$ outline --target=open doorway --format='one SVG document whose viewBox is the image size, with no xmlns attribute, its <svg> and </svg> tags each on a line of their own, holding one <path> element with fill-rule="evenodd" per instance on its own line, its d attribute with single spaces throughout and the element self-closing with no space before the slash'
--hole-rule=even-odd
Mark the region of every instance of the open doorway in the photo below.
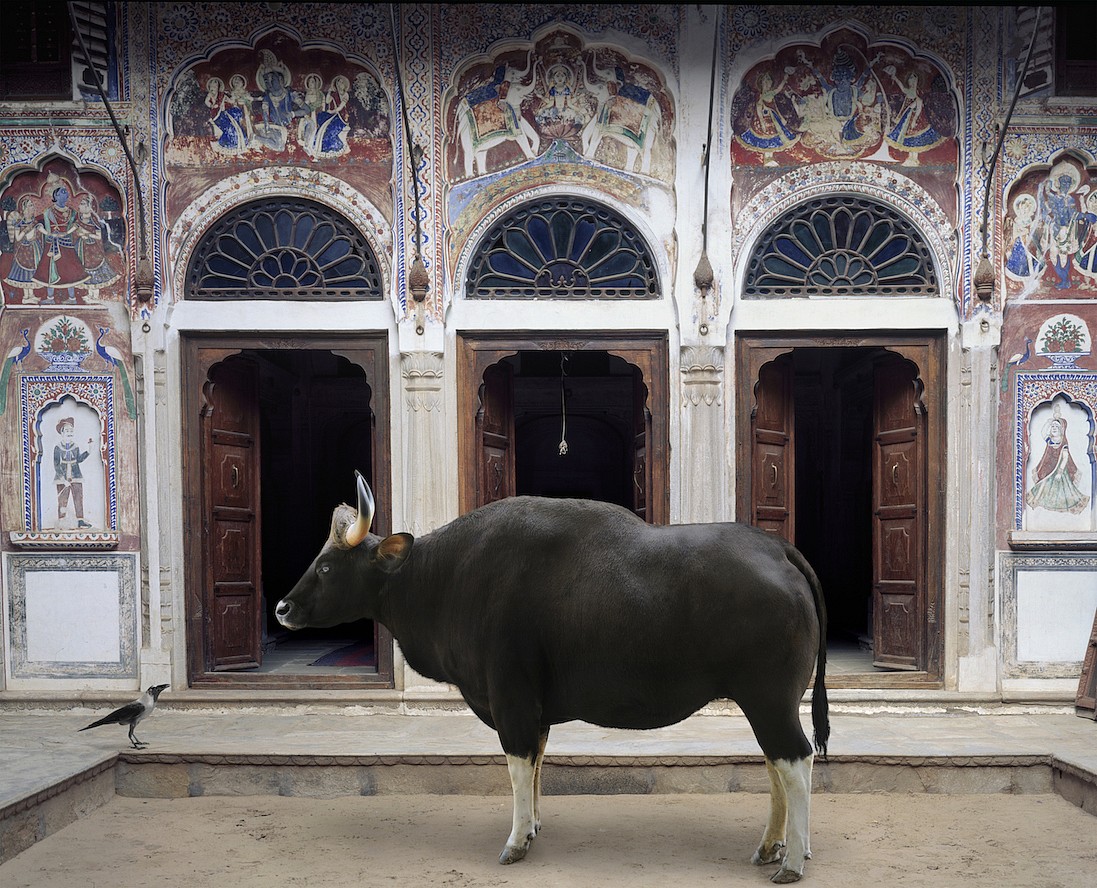
<svg viewBox="0 0 1097 888">
<path fill-rule="evenodd" d="M 304 346 L 235 340 L 236 348 L 198 340 L 187 343 L 187 400 L 202 405 L 188 415 L 201 417 L 187 427 L 188 452 L 200 458 L 188 461 L 188 512 L 204 532 L 188 541 L 188 585 L 200 586 L 201 594 L 188 596 L 188 650 L 192 684 L 274 687 L 388 686 L 391 682 L 391 638 L 383 628 L 368 620 L 324 630 L 286 631 L 274 617 L 274 608 L 307 568 L 328 536 L 332 509 L 352 496 L 354 471 L 361 470 L 387 501 L 385 454 L 378 452 L 378 380 L 366 370 L 376 370 L 377 349 L 303 341 Z M 387 504 L 374 521 L 377 530 L 387 529 Z"/>
<path fill-rule="evenodd" d="M 459 383 L 461 464 L 469 469 L 461 475 L 462 511 L 515 494 L 596 499 L 621 505 L 653 523 L 667 521 L 666 461 L 667 439 L 665 336 L 636 334 L 627 338 L 593 334 L 588 337 L 517 337 L 469 334 L 461 337 Z"/>
<path fill-rule="evenodd" d="M 943 572 L 942 541 L 943 404 L 941 339 L 937 337 L 850 337 L 838 341 L 807 336 L 796 338 L 743 337 L 738 344 L 739 374 L 749 382 L 739 389 L 737 412 L 750 431 L 739 438 L 738 518 L 790 539 L 804 553 L 820 577 L 828 609 L 828 674 L 841 686 L 939 684 L 943 639 L 939 620 Z"/>
</svg>

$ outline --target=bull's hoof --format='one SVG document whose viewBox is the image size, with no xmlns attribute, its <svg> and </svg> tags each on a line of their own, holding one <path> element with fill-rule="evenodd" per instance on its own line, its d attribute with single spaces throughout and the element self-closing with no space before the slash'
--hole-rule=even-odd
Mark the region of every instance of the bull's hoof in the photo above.
<svg viewBox="0 0 1097 888">
<path fill-rule="evenodd" d="M 784 842 L 777 842 L 770 846 L 759 846 L 752 857 L 752 864 L 759 866 L 779 862 L 782 858 L 782 854 L 785 847 Z"/>
<path fill-rule="evenodd" d="M 771 882 L 779 884 L 786 884 L 796 882 L 801 879 L 802 874 L 794 870 L 782 868 L 771 878 Z"/>
<path fill-rule="evenodd" d="M 514 847 L 509 845 L 505 846 L 499 858 L 499 863 L 503 865 L 507 865 L 515 863 L 521 860 L 526 856 L 528 849 L 528 844 L 524 847 Z"/>
</svg>

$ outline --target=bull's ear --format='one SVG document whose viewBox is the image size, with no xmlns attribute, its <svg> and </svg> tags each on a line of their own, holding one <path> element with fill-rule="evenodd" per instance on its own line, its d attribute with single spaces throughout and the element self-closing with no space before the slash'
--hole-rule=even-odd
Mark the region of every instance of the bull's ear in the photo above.
<svg viewBox="0 0 1097 888">
<path fill-rule="evenodd" d="M 412 535 L 407 533 L 398 533 L 383 538 L 371 554 L 371 561 L 373 565 L 383 572 L 392 573 L 399 569 L 410 553 L 414 539 Z"/>
</svg>

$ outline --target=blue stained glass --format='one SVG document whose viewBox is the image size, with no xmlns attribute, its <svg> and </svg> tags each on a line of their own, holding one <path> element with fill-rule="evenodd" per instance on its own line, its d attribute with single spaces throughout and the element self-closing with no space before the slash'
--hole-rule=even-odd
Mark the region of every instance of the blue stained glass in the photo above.
<svg viewBox="0 0 1097 888">
<path fill-rule="evenodd" d="M 890 207 L 866 198 L 836 194 L 795 206 L 784 212 L 760 238 L 749 261 L 744 294 L 745 298 L 772 298 L 785 296 L 868 295 L 895 295 L 918 296 L 937 295 L 939 290 L 929 250 L 914 226 Z"/>
<path fill-rule="evenodd" d="M 244 205 L 216 222 L 196 249 L 188 273 L 188 298 L 204 299 L 257 298 L 384 299 L 384 287 L 376 258 L 363 237 L 349 222 L 325 206 L 304 199 L 284 198 L 275 203 L 268 199 Z"/>
<path fill-rule="evenodd" d="M 659 295 L 655 264 L 645 242 L 633 226 L 611 208 L 579 198 L 554 197 L 518 206 L 492 226 L 471 258 L 466 283 L 469 298 L 651 298 Z"/>
</svg>

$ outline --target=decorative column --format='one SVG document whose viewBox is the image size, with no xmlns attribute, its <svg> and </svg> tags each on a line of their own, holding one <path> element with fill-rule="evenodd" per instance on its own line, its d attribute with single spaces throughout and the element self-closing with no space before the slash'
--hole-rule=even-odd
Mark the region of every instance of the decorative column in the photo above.
<svg viewBox="0 0 1097 888">
<path fill-rule="evenodd" d="M 956 605 L 957 690 L 970 692 L 994 692 L 998 685 L 997 669 L 998 655 L 994 633 L 995 573 L 995 505 L 994 486 L 997 446 L 998 373 L 997 352 L 1001 339 L 1001 317 L 985 314 L 961 324 L 961 345 L 962 353 L 957 444 L 963 458 L 954 461 L 959 499 L 959 512 L 957 525 L 959 581 Z"/>
<path fill-rule="evenodd" d="M 401 378 L 404 398 L 402 451 L 394 461 L 401 480 L 403 520 L 402 526 L 393 528 L 421 536 L 445 522 L 443 492 L 447 489 L 447 452 L 445 438 L 443 377 L 444 373 L 443 355 L 436 352 L 412 351 L 401 354 Z M 397 689 L 404 692 L 405 698 L 426 701 L 455 696 L 455 692 L 444 685 L 419 675 L 404 661 L 397 648 L 394 669 Z"/>
<path fill-rule="evenodd" d="M 682 500 L 679 520 L 683 522 L 705 522 L 726 520 L 725 473 L 728 443 L 724 436 L 722 388 L 724 368 L 724 348 L 716 346 L 697 345 L 682 347 L 680 365 L 681 375 L 680 456 Z"/>
</svg>

